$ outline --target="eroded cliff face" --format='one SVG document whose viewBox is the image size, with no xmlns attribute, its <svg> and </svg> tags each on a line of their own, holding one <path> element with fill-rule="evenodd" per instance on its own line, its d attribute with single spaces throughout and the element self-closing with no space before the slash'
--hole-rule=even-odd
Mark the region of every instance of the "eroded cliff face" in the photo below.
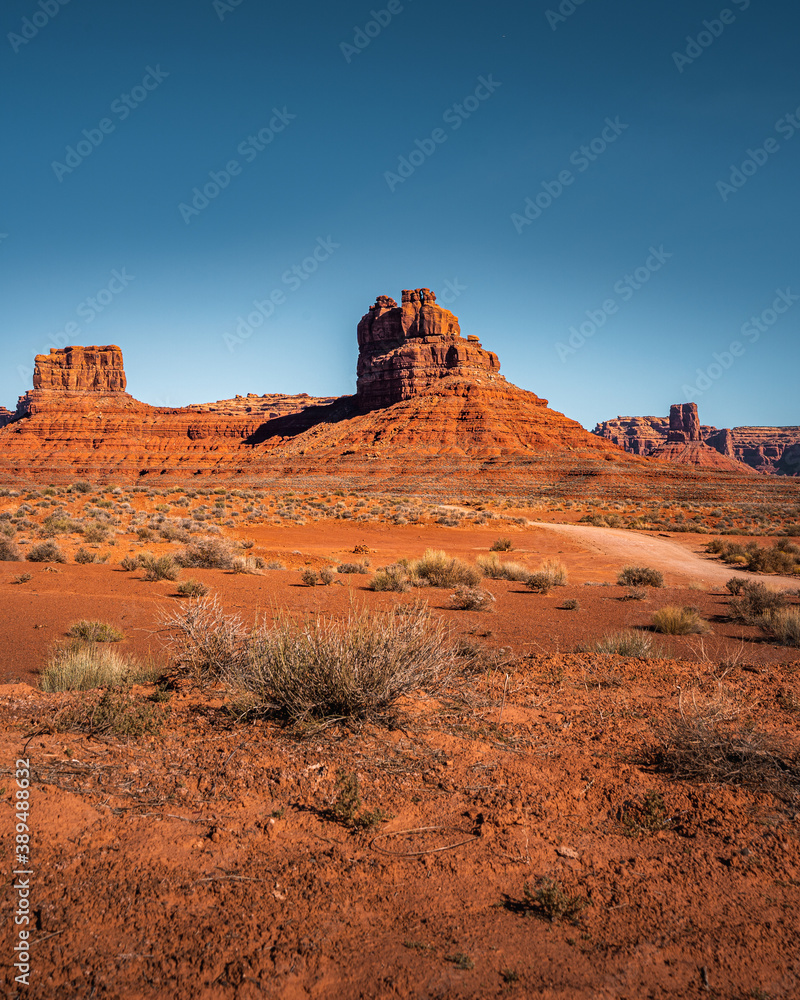
<svg viewBox="0 0 800 1000">
<path fill-rule="evenodd" d="M 431 389 L 445 378 L 468 378 L 477 384 L 500 381 L 498 356 L 482 348 L 477 337 L 462 337 L 457 316 L 437 304 L 435 295 L 429 288 L 402 291 L 402 304 L 387 296 L 380 296 L 359 323 L 357 331 L 359 354 L 357 369 L 357 397 L 360 408 L 367 411 L 390 406 Z"/>
<path fill-rule="evenodd" d="M 800 476 L 800 462 L 797 457 L 800 450 L 800 427 L 738 427 L 722 429 L 699 423 L 696 403 L 672 405 L 669 418 L 653 417 L 620 417 L 600 423 L 594 428 L 594 433 L 610 440 L 632 454 L 656 457 L 674 462 L 680 451 L 672 446 L 667 452 L 664 447 L 699 442 L 721 455 L 743 464 L 760 473 Z M 710 456 L 702 449 L 694 449 L 691 453 L 704 465 L 710 464 Z"/>
<path fill-rule="evenodd" d="M 36 355 L 33 382 L 34 390 L 63 390 L 81 392 L 124 392 L 127 382 L 125 375 L 121 348 L 115 345 L 104 346 L 53 348 L 48 355 Z"/>
</svg>

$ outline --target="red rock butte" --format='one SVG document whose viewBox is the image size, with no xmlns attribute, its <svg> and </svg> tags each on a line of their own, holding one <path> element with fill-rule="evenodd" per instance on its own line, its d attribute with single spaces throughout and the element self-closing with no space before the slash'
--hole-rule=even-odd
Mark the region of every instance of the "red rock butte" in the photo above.
<svg viewBox="0 0 800 1000">
<path fill-rule="evenodd" d="M 295 483 L 319 483 L 321 477 L 376 489 L 392 488 L 418 493 L 441 493 L 460 480 L 479 492 L 525 493 L 532 486 L 576 496 L 597 491 L 628 498 L 651 495 L 655 483 L 660 497 L 692 488 L 692 476 L 685 471 L 678 476 L 665 462 L 634 458 L 602 435 L 588 433 L 579 423 L 548 407 L 547 400 L 509 383 L 500 373 L 499 359 L 473 336 L 462 337 L 457 316 L 437 304 L 434 293 L 424 288 L 403 291 L 400 303 L 381 295 L 358 324 L 357 391 L 353 396 L 314 398 L 307 395 L 250 394 L 212 403 L 165 409 L 140 402 L 128 393 L 121 348 L 114 346 L 68 347 L 35 357 L 34 388 L 23 395 L 5 427 L 0 414 L 0 481 L 22 478 L 63 482 L 82 476 L 101 481 L 127 482 L 157 475 L 164 484 L 207 475 L 266 485 L 292 476 Z M 672 430 L 683 437 L 676 447 L 696 446 L 696 407 Z M 710 472 L 739 480 L 742 467 L 733 461 Z"/>
</svg>

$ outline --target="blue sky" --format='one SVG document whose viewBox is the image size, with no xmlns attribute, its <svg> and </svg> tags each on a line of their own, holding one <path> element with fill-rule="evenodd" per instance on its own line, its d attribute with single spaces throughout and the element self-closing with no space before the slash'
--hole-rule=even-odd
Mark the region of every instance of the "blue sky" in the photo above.
<svg viewBox="0 0 800 1000">
<path fill-rule="evenodd" d="M 34 354 L 69 343 L 121 345 L 131 394 L 155 405 L 184 405 L 255 391 L 341 395 L 355 390 L 356 323 L 379 293 L 400 297 L 401 288 L 431 287 L 501 361 L 505 376 L 586 425 L 621 414 L 665 414 L 672 402 L 697 401 L 704 424 L 799 424 L 800 245 L 797 238 L 800 152 L 800 65 L 796 53 L 800 11 L 781 0 L 665 0 L 645 4 L 631 0 L 499 0 L 494 4 L 407 0 L 279 5 L 250 0 L 147 0 L 125 5 L 86 0 L 7 0 L 2 13 L 3 169 L 0 403 L 10 407 L 28 386 Z"/>
</svg>

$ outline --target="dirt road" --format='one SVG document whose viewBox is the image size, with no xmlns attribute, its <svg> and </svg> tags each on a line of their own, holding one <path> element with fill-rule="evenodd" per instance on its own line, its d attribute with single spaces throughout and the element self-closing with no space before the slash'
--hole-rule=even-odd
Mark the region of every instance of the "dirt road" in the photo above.
<svg viewBox="0 0 800 1000">
<path fill-rule="evenodd" d="M 677 541 L 629 530 L 542 522 L 535 522 L 537 528 L 558 533 L 589 551 L 624 565 L 629 564 L 653 567 L 674 578 L 674 584 L 693 580 L 706 586 L 723 587 L 732 576 L 763 582 L 774 588 L 798 589 L 800 581 L 796 578 L 749 573 L 725 564 L 711 557 L 695 553 Z"/>
</svg>

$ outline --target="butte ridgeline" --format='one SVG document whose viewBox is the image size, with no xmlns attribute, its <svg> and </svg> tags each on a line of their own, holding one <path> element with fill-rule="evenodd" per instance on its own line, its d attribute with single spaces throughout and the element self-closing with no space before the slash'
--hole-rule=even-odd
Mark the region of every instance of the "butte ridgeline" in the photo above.
<svg viewBox="0 0 800 1000">
<path fill-rule="evenodd" d="M 0 409 L 0 482 L 24 479 L 62 483 L 82 477 L 105 483 L 157 480 L 166 485 L 211 476 L 217 481 L 267 485 L 291 476 L 296 485 L 330 486 L 335 483 L 432 495 L 448 494 L 460 483 L 474 492 L 579 496 L 599 493 L 628 498 L 685 494 L 707 480 L 716 487 L 777 478 L 756 475 L 736 457 L 734 445 L 724 453 L 703 439 L 695 407 L 675 408 L 666 430 L 655 418 L 618 418 L 589 433 L 580 424 L 549 408 L 545 399 L 505 381 L 497 355 L 483 348 L 475 336 L 462 337 L 457 316 L 437 304 L 434 293 L 425 288 L 403 291 L 401 303 L 381 295 L 358 324 L 357 392 L 352 396 L 316 398 L 304 395 L 252 394 L 208 404 L 171 408 L 149 406 L 129 394 L 120 347 L 65 347 L 36 357 L 32 389 L 20 397 L 15 413 Z M 647 442 L 655 457 L 638 457 L 626 423 L 646 419 Z"/>
</svg>

